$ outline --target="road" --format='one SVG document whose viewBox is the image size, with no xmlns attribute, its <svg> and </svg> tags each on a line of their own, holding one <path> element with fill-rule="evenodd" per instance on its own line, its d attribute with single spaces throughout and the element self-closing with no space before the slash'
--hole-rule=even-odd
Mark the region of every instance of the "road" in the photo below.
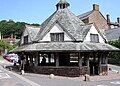
<svg viewBox="0 0 120 86">
<path fill-rule="evenodd" d="M 35 82 L 36 83 L 40 84 L 42 86 L 120 86 L 120 78 L 119 79 L 109 80 L 95 81 L 89 82 L 85 82 L 78 79 L 80 78 L 76 79 L 62 78 L 63 77 L 58 78 L 58 76 L 56 79 L 56 77 L 52 79 L 48 78 L 50 77 L 45 75 L 31 74 L 27 74 L 29 75 L 25 75 L 24 77 Z M 120 67 L 112 65 L 110 65 L 108 66 L 114 70 L 120 70 Z M 119 76 L 120 77 L 120 74 L 116 74 Z M 99 78 L 98 76 L 97 78 Z"/>
<path fill-rule="evenodd" d="M 68 78 L 65 79 L 61 78 L 63 79 L 59 78 L 55 78 L 51 79 L 47 76 L 41 75 L 27 75 L 23 77 L 27 77 L 25 78 L 29 79 L 35 82 L 36 83 L 40 84 L 42 86 L 120 86 L 120 80 L 114 80 L 104 81 L 90 82 L 81 81 L 72 79 L 68 79 Z"/>
<path fill-rule="evenodd" d="M 56 77 L 52 79 L 50 79 L 48 75 L 32 74 L 28 74 L 22 75 L 15 73 L 12 71 L 7 70 L 4 68 L 2 67 L 5 65 L 14 65 L 8 62 L 8 64 L 5 60 L 5 63 L 3 59 L 2 62 L 0 59 L 0 66 L 1 64 L 0 69 L 0 86 L 120 86 L 120 79 L 113 80 L 103 81 L 92 81 L 90 82 L 80 81 L 78 77 L 77 81 L 76 79 L 67 78 L 59 77 L 56 78 Z M 114 68 L 113 65 L 112 67 Z"/>
<path fill-rule="evenodd" d="M 9 65 L 13 65 L 13 63 L 7 62 L 7 61 L 2 59 L 1 61 L 0 59 L 0 86 L 41 86 L 39 84 L 35 83 L 34 82 L 29 80 L 29 79 L 23 77 L 22 75 L 14 73 L 14 72 L 7 70 L 4 68 L 3 67 L 4 65 L 8 66 Z"/>
</svg>

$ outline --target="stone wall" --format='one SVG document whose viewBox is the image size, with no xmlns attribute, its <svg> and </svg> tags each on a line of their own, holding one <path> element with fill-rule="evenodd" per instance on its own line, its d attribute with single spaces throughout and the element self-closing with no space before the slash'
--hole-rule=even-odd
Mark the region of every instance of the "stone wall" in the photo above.
<svg viewBox="0 0 120 86">
<path fill-rule="evenodd" d="M 52 74 L 60 76 L 64 76 L 73 77 L 79 77 L 81 75 L 87 74 L 88 72 L 87 67 L 80 67 L 82 68 L 78 67 L 58 67 L 60 68 L 52 67 L 33 67 L 29 70 L 31 70 L 31 72 L 42 74 L 47 74 L 48 75 Z"/>
</svg>

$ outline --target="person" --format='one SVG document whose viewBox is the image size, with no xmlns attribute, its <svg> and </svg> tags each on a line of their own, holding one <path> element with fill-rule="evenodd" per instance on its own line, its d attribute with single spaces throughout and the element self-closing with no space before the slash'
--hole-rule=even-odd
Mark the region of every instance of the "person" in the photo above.
<svg viewBox="0 0 120 86">
<path fill-rule="evenodd" d="M 21 67 L 24 71 L 25 60 L 25 57 L 23 53 L 21 56 Z"/>
<path fill-rule="evenodd" d="M 25 60 L 25 56 L 23 52 L 22 53 L 20 57 L 21 63 L 20 61 L 21 65 L 20 67 L 21 69 L 21 74 L 24 74 L 25 62 L 26 64 Z"/>
<path fill-rule="evenodd" d="M 41 64 L 44 65 L 45 65 L 46 61 L 46 58 L 44 57 L 43 56 Z"/>
</svg>

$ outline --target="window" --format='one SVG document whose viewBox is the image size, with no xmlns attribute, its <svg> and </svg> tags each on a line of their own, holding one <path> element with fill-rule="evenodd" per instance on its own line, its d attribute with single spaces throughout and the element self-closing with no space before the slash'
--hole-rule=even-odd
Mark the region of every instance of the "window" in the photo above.
<svg viewBox="0 0 120 86">
<path fill-rule="evenodd" d="M 28 44 L 28 35 L 26 36 L 24 36 L 24 44 Z"/>
<path fill-rule="evenodd" d="M 99 42 L 99 38 L 98 34 L 90 34 L 91 42 L 95 42 L 98 43 Z"/>
<path fill-rule="evenodd" d="M 41 66 L 55 66 L 55 57 L 54 53 L 47 53 L 49 54 L 45 53 L 47 54 L 43 53 L 41 54 L 39 54 L 39 60 L 38 60 Z"/>
<path fill-rule="evenodd" d="M 51 36 L 51 41 L 53 42 L 57 42 L 62 41 L 60 42 L 64 41 L 64 33 L 52 33 L 50 34 Z"/>
<path fill-rule="evenodd" d="M 70 53 L 70 63 L 78 63 L 78 53 Z"/>
</svg>

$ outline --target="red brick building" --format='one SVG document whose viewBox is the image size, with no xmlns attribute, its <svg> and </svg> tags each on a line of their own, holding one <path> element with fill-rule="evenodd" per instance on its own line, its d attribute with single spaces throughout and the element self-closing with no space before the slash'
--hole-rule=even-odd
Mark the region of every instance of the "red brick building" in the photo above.
<svg viewBox="0 0 120 86">
<path fill-rule="evenodd" d="M 120 18 L 117 18 L 117 22 L 111 22 L 110 19 L 110 15 L 107 14 L 106 16 L 108 16 L 106 18 L 104 17 L 102 13 L 101 13 L 99 9 L 99 5 L 95 4 L 93 4 L 93 9 L 91 11 L 78 15 L 78 18 L 82 20 L 85 24 L 91 23 L 95 23 L 99 30 L 100 29 L 109 29 L 113 28 L 120 27 Z"/>
</svg>

